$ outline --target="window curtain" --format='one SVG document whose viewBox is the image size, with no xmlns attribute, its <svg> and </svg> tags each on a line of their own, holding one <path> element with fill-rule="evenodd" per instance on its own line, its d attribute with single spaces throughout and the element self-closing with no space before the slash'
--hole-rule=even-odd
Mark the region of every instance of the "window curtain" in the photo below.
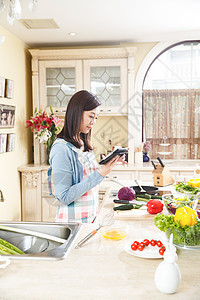
<svg viewBox="0 0 200 300">
<path fill-rule="evenodd" d="M 144 130 L 143 134 L 146 140 L 150 140 L 152 145 L 152 149 L 150 154 L 153 159 L 159 156 L 166 159 L 200 159 L 200 90 L 191 89 L 189 90 L 143 90 L 143 126 Z M 169 152 L 165 156 L 159 155 L 158 152 Z M 160 146 L 164 143 L 171 144 L 168 146 Z"/>
</svg>

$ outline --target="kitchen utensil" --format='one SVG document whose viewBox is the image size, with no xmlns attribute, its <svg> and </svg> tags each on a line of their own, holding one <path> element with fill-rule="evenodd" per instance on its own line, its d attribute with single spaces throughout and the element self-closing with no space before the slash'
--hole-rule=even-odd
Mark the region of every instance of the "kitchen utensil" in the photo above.
<svg viewBox="0 0 200 300">
<path fill-rule="evenodd" d="M 129 187 L 135 190 L 133 191 L 135 191 L 137 195 L 144 194 L 154 195 L 158 193 L 158 188 L 154 186 L 143 186 L 143 188 L 145 191 L 146 192 L 141 192 L 141 190 L 139 186 L 131 186 Z M 113 179 L 109 179 L 109 180 L 118 184 L 123 187 L 126 186 L 120 182 L 120 181 Z M 113 196 L 117 196 L 118 192 L 118 190 L 115 190 L 111 191 L 111 192 Z"/>
<path fill-rule="evenodd" d="M 162 167 L 164 168 L 164 166 L 165 166 L 160 157 L 157 157 L 157 159 Z"/>
<path fill-rule="evenodd" d="M 122 200 L 114 199 L 113 202 L 117 204 L 132 204 L 139 205 L 137 204 L 142 205 L 146 205 L 147 202 L 140 201 L 134 200 L 130 201 L 126 200 Z"/>
<path fill-rule="evenodd" d="M 154 161 L 151 161 L 152 165 L 153 165 L 154 169 L 156 169 L 156 165 L 155 165 Z"/>
<path fill-rule="evenodd" d="M 11 231 L 11 232 L 22 233 L 22 234 L 34 236 L 42 238 L 49 240 L 56 241 L 54 242 L 62 243 L 62 244 L 66 242 L 67 240 L 53 236 L 48 234 L 35 231 L 33 231 L 25 229 L 11 227 L 7 226 L 2 226 L 1 224 L 0 229 L 0 230 Z"/>
<path fill-rule="evenodd" d="M 144 193 L 143 191 L 142 193 L 140 187 L 136 186 L 129 186 L 134 189 L 136 193 L 136 195 L 140 195 L 144 194 L 155 195 L 158 193 L 158 188 L 154 186 L 143 186 L 143 188 L 146 192 Z"/>
<path fill-rule="evenodd" d="M 111 226 L 105 226 L 101 228 L 100 232 L 103 238 L 104 237 L 106 239 L 118 241 L 119 240 L 121 240 L 127 236 L 129 227 L 127 223 L 123 221 L 115 221 L 113 225 Z"/>
<path fill-rule="evenodd" d="M 142 193 L 146 193 L 147 191 L 141 187 L 141 185 L 137 182 L 139 181 L 135 180 L 136 184 L 140 187 L 140 192 Z"/>
<path fill-rule="evenodd" d="M 175 215 L 176 211 L 176 209 L 180 207 L 187 206 L 193 209 L 194 209 L 195 202 L 192 196 L 193 195 L 187 195 L 175 193 L 173 194 L 166 194 L 162 196 L 162 199 L 164 203 L 166 211 L 170 214 L 171 214 Z"/>
<path fill-rule="evenodd" d="M 161 157 L 157 157 L 158 162 L 159 160 L 160 165 L 156 165 L 156 170 L 155 168 L 152 172 L 154 179 L 154 186 L 165 186 L 170 185 L 174 183 L 174 179 L 170 173 L 170 172 L 166 166 L 164 164 L 160 158 Z"/>
<path fill-rule="evenodd" d="M 99 225 L 99 227 L 91 232 L 86 236 L 76 245 L 75 249 L 78 249 L 80 247 L 93 236 L 94 236 L 101 227 L 106 226 L 112 225 L 114 221 L 113 214 L 114 213 L 109 213 L 105 215 Z"/>
</svg>

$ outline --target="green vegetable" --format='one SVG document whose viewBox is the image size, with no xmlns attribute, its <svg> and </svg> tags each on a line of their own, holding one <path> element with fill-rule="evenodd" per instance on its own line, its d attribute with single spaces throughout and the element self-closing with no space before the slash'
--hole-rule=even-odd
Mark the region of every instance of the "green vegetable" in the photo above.
<svg viewBox="0 0 200 300">
<path fill-rule="evenodd" d="M 140 204 L 133 205 L 131 204 L 125 204 L 112 208 L 116 211 L 117 210 L 128 210 L 135 209 L 139 209 L 144 205 Z"/>
<path fill-rule="evenodd" d="M 133 208 L 135 209 L 139 209 L 144 205 L 140 204 L 137 204 L 136 206 L 135 204 Z"/>
<path fill-rule="evenodd" d="M 139 197 L 140 198 L 151 199 L 151 196 L 147 194 L 141 194 L 135 197 L 138 198 Z"/>
<path fill-rule="evenodd" d="M 150 199 L 140 197 L 136 197 L 137 202 L 138 201 L 141 201 L 148 202 Z"/>
<path fill-rule="evenodd" d="M 162 197 L 161 196 L 151 195 L 151 199 L 158 199 L 162 200 Z"/>
<path fill-rule="evenodd" d="M 113 211 L 120 210 L 130 210 L 134 208 L 135 207 L 131 204 L 125 204 L 112 208 L 115 210 Z"/>
<path fill-rule="evenodd" d="M 192 187 L 189 183 L 185 183 L 184 182 L 174 185 L 176 190 L 176 191 L 181 192 L 182 192 L 182 193 L 186 191 L 186 192 L 190 192 L 194 194 L 197 194 L 200 190 L 200 188 L 194 187 Z"/>
<path fill-rule="evenodd" d="M 199 246 L 200 244 L 200 221 L 196 221 L 198 222 L 193 226 L 187 225 L 183 227 L 181 225 L 179 221 L 176 224 L 174 220 L 174 215 L 167 215 L 159 214 L 155 216 L 154 221 L 155 225 L 162 231 L 167 233 L 168 238 L 172 232 L 173 234 L 173 242 L 178 245 L 185 246 L 183 245 L 192 246 Z"/>
<path fill-rule="evenodd" d="M 0 238 L 0 254 L 4 254 L 2 255 L 9 254 L 13 255 L 26 254 L 18 248 L 12 244 Z"/>
</svg>

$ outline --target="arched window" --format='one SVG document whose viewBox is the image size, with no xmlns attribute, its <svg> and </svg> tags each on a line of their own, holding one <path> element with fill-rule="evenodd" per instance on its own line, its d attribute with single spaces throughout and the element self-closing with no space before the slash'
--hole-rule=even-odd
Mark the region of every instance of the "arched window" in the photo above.
<svg viewBox="0 0 200 300">
<path fill-rule="evenodd" d="M 150 66 L 146 74 L 143 84 L 143 136 L 146 140 L 150 140 L 152 145 L 152 158 L 162 155 L 167 159 L 200 159 L 200 67 L 200 41 L 192 41 L 190 42 L 183 42 L 172 46 L 157 56 Z"/>
</svg>

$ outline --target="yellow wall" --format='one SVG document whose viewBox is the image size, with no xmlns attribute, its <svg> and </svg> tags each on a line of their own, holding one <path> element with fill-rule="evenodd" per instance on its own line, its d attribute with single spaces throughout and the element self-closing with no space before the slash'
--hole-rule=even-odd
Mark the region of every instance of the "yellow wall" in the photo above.
<svg viewBox="0 0 200 300">
<path fill-rule="evenodd" d="M 6 78 L 14 80 L 14 99 L 0 98 L 0 104 L 7 104 L 16 106 L 15 119 L 15 127 L 12 129 L 0 129 L 0 133 L 15 133 L 15 150 L 12 152 L 7 152 L 0 155 L 0 189 L 2 190 L 5 200 L 4 202 L 0 202 L 0 220 L 7 220 L 16 221 L 21 220 L 20 180 L 20 178 L 17 169 L 18 167 L 31 161 L 31 145 L 32 137 L 28 130 L 25 129 L 26 120 L 31 115 L 31 72 L 30 74 L 31 66 L 30 56 L 27 50 L 27 45 L 2 27 L 0 27 L 0 34 L 5 35 L 5 42 L 0 45 L 0 76 Z"/>
</svg>

